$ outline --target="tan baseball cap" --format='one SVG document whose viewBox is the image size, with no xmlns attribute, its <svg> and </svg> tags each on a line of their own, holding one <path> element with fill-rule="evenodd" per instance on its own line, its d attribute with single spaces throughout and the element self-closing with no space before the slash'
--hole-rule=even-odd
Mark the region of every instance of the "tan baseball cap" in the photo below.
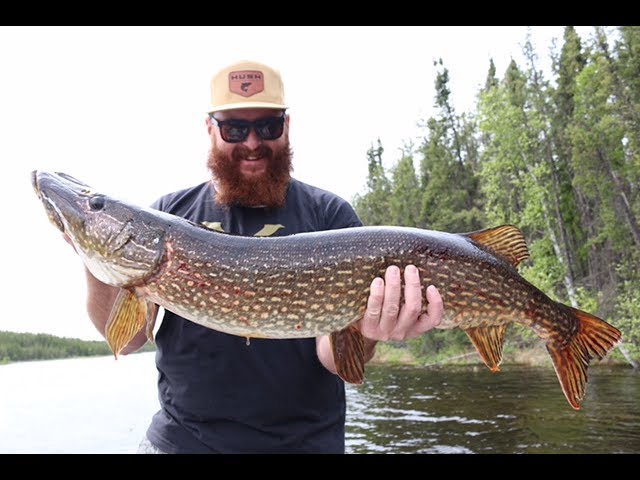
<svg viewBox="0 0 640 480">
<path fill-rule="evenodd" d="M 251 61 L 241 61 L 225 68 L 215 74 L 211 81 L 211 104 L 208 112 L 213 112 L 233 109 L 252 108 L 264 108 L 283 109 L 287 108 L 284 101 L 284 89 L 280 73 L 276 70 L 266 65 Z"/>
</svg>

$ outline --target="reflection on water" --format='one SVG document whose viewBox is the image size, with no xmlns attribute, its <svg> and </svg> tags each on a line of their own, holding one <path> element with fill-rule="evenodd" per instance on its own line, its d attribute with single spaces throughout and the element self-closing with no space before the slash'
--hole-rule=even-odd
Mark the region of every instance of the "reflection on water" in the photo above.
<svg viewBox="0 0 640 480">
<path fill-rule="evenodd" d="M 592 366 L 588 371 L 589 379 L 586 396 L 580 411 L 573 410 L 566 401 L 552 368 L 539 368 L 505 365 L 500 372 L 493 374 L 484 367 L 446 367 L 435 369 L 369 366 L 365 383 L 359 387 L 348 386 L 347 453 L 393 452 L 398 453 L 640 453 L 640 375 L 625 367 Z"/>
</svg>

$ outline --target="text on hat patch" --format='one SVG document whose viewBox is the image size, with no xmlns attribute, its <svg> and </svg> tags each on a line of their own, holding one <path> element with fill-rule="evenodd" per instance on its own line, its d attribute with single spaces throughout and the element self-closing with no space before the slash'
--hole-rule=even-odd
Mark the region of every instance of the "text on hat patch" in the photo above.
<svg viewBox="0 0 640 480">
<path fill-rule="evenodd" d="M 249 97 L 264 90 L 264 78 L 262 72 L 258 71 L 246 70 L 244 71 L 234 71 L 229 73 L 229 90 L 233 93 L 246 97 Z"/>
</svg>

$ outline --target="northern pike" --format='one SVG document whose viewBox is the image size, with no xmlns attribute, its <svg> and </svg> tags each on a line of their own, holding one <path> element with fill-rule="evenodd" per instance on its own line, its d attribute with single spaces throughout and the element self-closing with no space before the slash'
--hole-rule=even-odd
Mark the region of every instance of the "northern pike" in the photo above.
<svg viewBox="0 0 640 480">
<path fill-rule="evenodd" d="M 221 233 L 171 214 L 137 206 L 98 192 L 67 174 L 33 171 L 32 184 L 52 223 L 70 238 L 86 267 L 97 279 L 120 289 L 106 327 L 105 337 L 115 356 L 144 327 L 151 342 L 158 305 L 207 328 L 239 336 L 276 339 L 330 336 L 338 373 L 346 382 L 361 383 L 364 378 L 364 340 L 356 324 L 364 315 L 371 281 L 393 264 L 402 268 L 411 263 L 419 269 L 423 288 L 435 284 L 444 301 L 444 316 L 438 328 L 464 330 L 491 371 L 499 371 L 506 328 L 512 321 L 531 329 L 545 342 L 565 397 L 574 409 L 579 409 L 585 394 L 588 365 L 593 358 L 603 359 L 621 339 L 620 331 L 600 318 L 551 299 L 519 274 L 515 267 L 530 256 L 522 232 L 510 224 L 471 233 L 458 234 L 407 227 L 358 227 L 274 237 L 244 237 Z"/>
</svg>

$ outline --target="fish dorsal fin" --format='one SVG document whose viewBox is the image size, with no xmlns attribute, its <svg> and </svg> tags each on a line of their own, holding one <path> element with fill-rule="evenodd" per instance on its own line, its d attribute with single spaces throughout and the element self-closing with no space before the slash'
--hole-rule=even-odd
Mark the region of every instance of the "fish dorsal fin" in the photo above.
<svg viewBox="0 0 640 480">
<path fill-rule="evenodd" d="M 354 384 L 361 384 L 364 380 L 364 366 L 365 362 L 364 343 L 364 338 L 359 329 L 351 325 L 342 330 L 331 333 L 330 338 L 330 342 L 333 352 L 337 373 L 344 381 Z"/>
<path fill-rule="evenodd" d="M 524 236 L 518 228 L 512 225 L 503 225 L 501 226 L 464 234 L 496 255 L 516 267 L 524 260 L 530 257 Z"/>
<path fill-rule="evenodd" d="M 506 324 L 502 325 L 483 327 L 473 327 L 464 330 L 478 351 L 483 361 L 493 373 L 499 371 L 499 366 L 502 360 L 502 356 L 504 337 L 506 329 Z"/>
</svg>

